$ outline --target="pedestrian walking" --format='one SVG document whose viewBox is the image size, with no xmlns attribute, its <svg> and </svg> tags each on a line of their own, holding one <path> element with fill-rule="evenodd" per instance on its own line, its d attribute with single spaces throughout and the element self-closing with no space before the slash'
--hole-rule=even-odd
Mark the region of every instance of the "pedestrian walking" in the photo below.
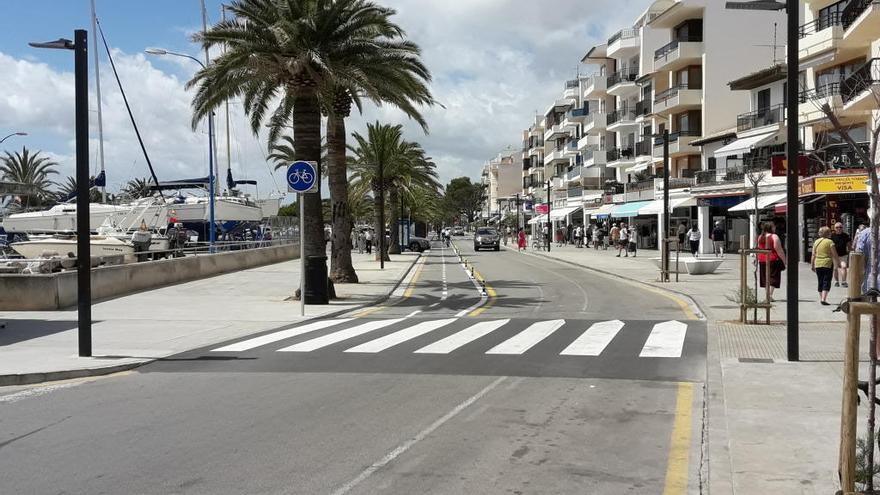
<svg viewBox="0 0 880 495">
<path fill-rule="evenodd" d="M 723 227 L 723 222 L 717 221 L 711 235 L 711 239 L 713 243 L 713 250 L 716 257 L 724 258 L 724 253 L 726 241 L 726 231 Z"/>
<path fill-rule="evenodd" d="M 812 270 L 816 273 L 818 284 L 818 290 L 820 297 L 820 304 L 825 305 L 830 305 L 827 301 L 835 268 L 839 266 L 840 262 L 834 243 L 831 238 L 831 229 L 827 226 L 822 226 L 818 232 L 819 236 L 814 243 L 812 252 L 811 263 Z"/>
<path fill-rule="evenodd" d="M 770 285 L 769 290 L 770 300 L 773 301 L 773 291 L 781 286 L 781 272 L 786 268 L 785 261 L 785 255 L 780 238 L 775 233 L 775 225 L 771 222 L 765 222 L 762 227 L 762 233 L 758 238 L 756 248 L 763 250 L 770 250 L 769 254 L 758 254 L 760 287 L 764 288 L 768 277 Z"/>
<path fill-rule="evenodd" d="M 618 245 L 620 238 L 620 229 L 617 223 L 613 224 L 609 234 L 610 240 L 610 245 L 615 247 Z M 609 243 L 605 243 L 605 248 L 606 250 Z"/>
<path fill-rule="evenodd" d="M 616 244 L 618 252 L 617 257 L 621 257 L 621 252 L 625 252 L 625 257 L 628 257 L 628 251 L 627 253 L 629 238 L 629 234 L 628 230 L 627 225 L 622 223 L 618 233 L 618 240 Z"/>
<path fill-rule="evenodd" d="M 691 254 L 695 257 L 698 257 L 698 254 L 701 237 L 701 234 L 696 224 L 694 224 L 691 229 L 688 233 L 688 239 L 689 241 Z"/>
<path fill-rule="evenodd" d="M 523 251 L 527 248 L 526 239 L 526 235 L 524 229 L 520 228 L 517 235 L 517 241 L 518 251 Z"/>
<path fill-rule="evenodd" d="M 364 235 L 363 231 L 359 230 L 356 233 L 356 235 L 355 240 L 359 255 L 364 253 L 365 244 L 364 239 Z"/>
<path fill-rule="evenodd" d="M 678 227 L 678 231 L 677 229 L 679 244 L 684 246 L 687 235 L 687 227 L 686 222 L 681 222 Z"/>
<path fill-rule="evenodd" d="M 838 222 L 834 225 L 834 230 L 829 237 L 834 244 L 836 253 L 840 261 L 835 264 L 835 268 L 833 275 L 835 288 L 841 286 L 848 287 L 847 281 L 849 253 L 852 247 L 852 239 L 847 232 L 844 231 L 842 223 Z"/>
<path fill-rule="evenodd" d="M 367 254 L 371 254 L 372 250 L 372 248 L 373 234 L 371 230 L 368 229 L 364 231 L 365 249 Z"/>
<path fill-rule="evenodd" d="M 634 227 L 630 229 L 629 236 L 629 248 L 632 253 L 632 257 L 636 257 L 637 253 L 637 244 L 639 235 L 638 232 L 638 228 Z"/>
<path fill-rule="evenodd" d="M 600 236 L 600 229 L 598 224 L 593 224 L 592 228 L 591 237 L 594 249 L 597 250 L 599 249 L 599 244 L 601 239 Z"/>
<path fill-rule="evenodd" d="M 542 243 L 541 248 L 546 247 L 544 246 L 549 246 L 550 240 L 550 229 L 548 224 L 544 222 L 542 229 Z"/>
<path fill-rule="evenodd" d="M 578 248 L 583 248 L 584 232 L 584 228 L 581 224 L 577 224 L 579 225 L 575 228 L 575 246 Z"/>
</svg>

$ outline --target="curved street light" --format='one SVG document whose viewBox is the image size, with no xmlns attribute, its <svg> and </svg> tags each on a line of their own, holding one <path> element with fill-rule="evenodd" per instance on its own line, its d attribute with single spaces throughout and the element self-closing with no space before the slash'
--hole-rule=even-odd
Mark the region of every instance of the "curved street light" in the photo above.
<svg viewBox="0 0 880 495">
<path fill-rule="evenodd" d="M 0 143 L 2 143 L 7 139 L 10 137 L 15 136 L 25 136 L 29 135 L 25 132 L 16 132 L 8 135 L 0 139 Z"/>
</svg>

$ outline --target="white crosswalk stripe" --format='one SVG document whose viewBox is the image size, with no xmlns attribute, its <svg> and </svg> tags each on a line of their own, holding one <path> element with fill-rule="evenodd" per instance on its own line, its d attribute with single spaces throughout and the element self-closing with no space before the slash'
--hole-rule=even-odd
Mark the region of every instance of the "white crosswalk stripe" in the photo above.
<svg viewBox="0 0 880 495">
<path fill-rule="evenodd" d="M 426 321 L 379 338 L 346 350 L 345 352 L 356 353 L 377 353 L 440 328 L 458 320 L 455 318 L 439 320 Z"/>
<path fill-rule="evenodd" d="M 405 317 L 396 319 L 378 320 L 372 321 L 346 329 L 342 330 L 294 345 L 280 349 L 279 352 L 309 352 L 361 335 L 405 321 Z"/>
<path fill-rule="evenodd" d="M 655 324 L 639 356 L 644 357 L 680 358 L 687 330 L 687 325 L 677 321 L 668 321 Z"/>
<path fill-rule="evenodd" d="M 599 356 L 615 337 L 624 326 L 623 322 L 619 320 L 614 320 L 594 323 L 581 335 L 560 353 L 561 355 L 576 356 Z"/>
<path fill-rule="evenodd" d="M 536 322 L 518 334 L 490 349 L 486 354 L 511 354 L 515 355 L 523 353 L 543 340 L 565 324 L 565 320 L 564 319 Z"/>
<path fill-rule="evenodd" d="M 323 329 L 351 321 L 351 317 L 345 319 L 323 320 L 310 323 L 295 328 L 283 330 L 222 347 L 216 349 L 212 349 L 212 352 L 243 352 L 251 349 L 308 333 L 314 331 Z"/>
<path fill-rule="evenodd" d="M 511 319 L 502 319 L 504 320 L 488 321 L 478 323 L 436 342 L 415 351 L 416 353 L 439 354 L 447 354 L 477 339 L 486 335 L 508 323 Z"/>
</svg>

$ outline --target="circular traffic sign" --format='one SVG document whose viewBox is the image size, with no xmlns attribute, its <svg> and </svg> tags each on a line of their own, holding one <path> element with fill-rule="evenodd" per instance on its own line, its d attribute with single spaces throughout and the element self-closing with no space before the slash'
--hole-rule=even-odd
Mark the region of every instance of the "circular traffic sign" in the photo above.
<svg viewBox="0 0 880 495">
<path fill-rule="evenodd" d="M 288 191 L 293 192 L 302 193 L 313 192 L 316 188 L 318 182 L 316 166 L 314 162 L 302 161 L 295 161 L 288 168 L 286 176 L 287 177 Z"/>
</svg>

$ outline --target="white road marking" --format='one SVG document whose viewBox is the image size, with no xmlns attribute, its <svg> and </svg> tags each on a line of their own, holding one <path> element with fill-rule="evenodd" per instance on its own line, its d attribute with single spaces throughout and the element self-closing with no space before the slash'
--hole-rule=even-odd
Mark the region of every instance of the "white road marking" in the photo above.
<svg viewBox="0 0 880 495">
<path fill-rule="evenodd" d="M 72 382 L 68 383 L 65 383 L 38 387 L 24 390 L 8 395 L 0 396 L 0 403 L 14 403 L 28 398 L 41 396 L 59 390 L 74 387 L 79 385 L 83 382 Z"/>
<path fill-rule="evenodd" d="M 642 357 L 657 357 L 676 358 L 681 357 L 682 350 L 687 330 L 687 324 L 676 321 L 669 321 L 655 324 L 639 356 Z"/>
<path fill-rule="evenodd" d="M 427 307 L 430 308 L 434 308 L 440 305 L 440 303 L 434 303 Z"/>
<path fill-rule="evenodd" d="M 445 248 L 441 248 L 442 275 L 442 290 L 441 301 L 447 300 L 448 296 L 447 271 L 445 255 Z"/>
<path fill-rule="evenodd" d="M 490 349 L 486 354 L 522 354 L 549 336 L 566 323 L 564 319 L 535 322 L 527 328 L 516 335 Z"/>
<path fill-rule="evenodd" d="M 347 322 L 352 320 L 352 318 L 323 320 L 310 323 L 297 327 L 276 332 L 211 350 L 211 352 L 241 352 L 265 345 L 326 328 Z"/>
<path fill-rule="evenodd" d="M 392 293 L 391 298 L 402 298 L 409 287 L 415 275 L 418 271 L 419 265 L 423 265 L 427 258 L 424 256 L 420 256 L 419 260 L 411 267 L 407 275 L 403 280 Z"/>
<path fill-rule="evenodd" d="M 412 317 L 422 312 L 422 310 L 416 310 L 414 311 L 405 317 L 407 319 Z"/>
<path fill-rule="evenodd" d="M 404 317 L 395 319 L 375 320 L 342 330 L 294 345 L 280 349 L 279 352 L 309 352 L 373 331 L 404 321 Z"/>
<path fill-rule="evenodd" d="M 358 353 L 375 353 L 383 351 L 389 348 L 420 336 L 437 329 L 457 321 L 455 318 L 430 321 L 426 321 L 384 336 L 357 346 L 346 350 L 345 352 Z"/>
<path fill-rule="evenodd" d="M 560 353 L 560 355 L 581 356 L 599 356 L 625 325 L 622 321 L 618 320 L 596 322 Z"/>
<path fill-rule="evenodd" d="M 359 484 L 371 476 L 372 474 L 386 466 L 408 450 L 414 445 L 425 438 L 499 385 L 508 377 L 504 376 L 497 379 L 474 395 L 464 401 L 448 412 L 412 438 L 403 443 L 387 454 L 383 458 L 369 466 L 356 477 L 332 493 L 332 495 L 343 495 L 349 492 Z"/>
<path fill-rule="evenodd" d="M 504 320 L 488 321 L 477 323 L 439 341 L 424 347 L 415 351 L 417 353 L 440 354 L 446 354 L 490 333 L 510 322 L 509 318 Z"/>
</svg>

